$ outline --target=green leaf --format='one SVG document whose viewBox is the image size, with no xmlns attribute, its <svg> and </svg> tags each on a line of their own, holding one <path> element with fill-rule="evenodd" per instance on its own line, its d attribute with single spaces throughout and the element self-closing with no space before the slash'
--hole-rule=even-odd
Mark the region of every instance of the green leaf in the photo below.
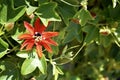
<svg viewBox="0 0 120 80">
<path fill-rule="evenodd" d="M 16 54 L 18 57 L 25 58 L 29 58 L 29 52 L 27 51 L 20 51 Z"/>
<path fill-rule="evenodd" d="M 75 18 L 79 19 L 81 25 L 84 26 L 89 20 L 93 20 L 93 18 L 89 12 L 88 10 L 82 9 L 76 13 L 74 17 Z"/>
<path fill-rule="evenodd" d="M 21 43 L 22 41 L 23 40 L 19 40 L 18 37 L 24 33 L 26 29 L 25 28 L 22 24 L 23 23 L 20 24 L 16 23 L 16 24 L 12 30 L 10 32 L 12 35 L 11 36 L 16 42 Z"/>
<path fill-rule="evenodd" d="M 34 71 L 37 67 L 38 63 L 39 63 L 37 59 L 33 58 L 29 58 L 25 60 L 22 65 L 21 70 L 22 75 L 26 75 L 29 74 Z"/>
<path fill-rule="evenodd" d="M 63 20 L 67 26 L 69 23 L 69 21 L 72 17 L 73 19 L 74 14 L 75 16 L 76 11 L 74 7 L 72 6 L 67 5 L 67 4 L 62 3 L 58 6 L 58 10 L 63 19 Z"/>
<path fill-rule="evenodd" d="M 14 5 L 13 0 L 2 0 L 0 6 L 0 15 L 3 15 L 1 16 L 0 17 L 0 22 L 1 24 L 5 24 L 7 22 L 14 22 L 20 18 L 25 12 L 25 6 L 21 6 L 17 8 L 14 8 Z"/>
<path fill-rule="evenodd" d="M 119 16 L 118 18 L 120 7 L 120 5 L 119 5 L 114 8 L 111 6 L 107 7 L 109 8 L 105 10 L 107 14 L 105 16 L 107 19 L 108 17 L 111 18 L 113 20 L 119 20 L 120 18 Z M 108 12 L 109 12 L 109 13 L 108 14 Z"/>
<path fill-rule="evenodd" d="M 0 63 L 0 80 L 23 80 L 23 79 L 20 73 L 18 66 L 16 65 L 17 64 L 9 60 L 8 61 L 6 60 L 1 60 Z M 13 59 L 13 58 L 12 57 L 12 59 Z"/>
<path fill-rule="evenodd" d="M 27 15 L 31 15 L 37 8 L 38 7 L 31 6 L 29 2 L 27 0 L 26 3 L 28 6 L 27 10 L 26 11 Z"/>
<path fill-rule="evenodd" d="M 87 9 L 88 0 L 82 0 L 81 3 L 81 4 L 84 8 L 86 11 Z"/>
<path fill-rule="evenodd" d="M 58 73 L 63 75 L 64 74 L 61 69 L 57 66 L 56 67 L 56 68 L 58 72 Z"/>
<path fill-rule="evenodd" d="M 6 51 L 0 52 L 0 58 L 1 58 L 5 55 L 7 54 L 7 49 Z"/>
<path fill-rule="evenodd" d="M 57 3 L 53 2 L 48 2 L 50 3 L 45 3 L 40 5 L 36 12 L 36 13 L 40 18 L 44 25 L 47 26 L 49 21 L 61 21 L 60 17 L 59 16 L 56 12 L 55 10 L 57 6 Z"/>
<path fill-rule="evenodd" d="M 67 53 L 68 45 L 67 45 L 63 48 L 62 55 L 65 55 L 66 51 Z"/>
<path fill-rule="evenodd" d="M 58 76 L 58 74 L 64 74 L 58 66 L 56 66 L 54 62 L 52 62 L 53 70 L 54 79 L 57 80 Z"/>
<path fill-rule="evenodd" d="M 26 5 L 25 1 L 28 1 L 26 0 L 14 0 L 14 6 L 17 7 Z"/>
<path fill-rule="evenodd" d="M 57 46 L 51 46 L 53 51 L 53 54 L 49 54 L 51 55 L 55 55 L 59 54 L 59 47 Z"/>
<path fill-rule="evenodd" d="M 38 1 L 40 5 L 49 1 L 50 0 L 38 0 Z"/>
<path fill-rule="evenodd" d="M 0 36 L 4 34 L 4 30 L 3 32 L 0 28 Z"/>
<path fill-rule="evenodd" d="M 83 39 L 83 34 L 82 36 L 81 26 L 80 25 L 73 22 L 71 22 L 69 26 L 66 28 L 67 34 L 63 42 L 66 43 L 67 43 L 73 40 L 73 39 L 77 39 L 80 43 Z"/>
<path fill-rule="evenodd" d="M 38 7 L 29 6 L 26 11 L 27 15 L 31 15 L 37 8 Z"/>
<path fill-rule="evenodd" d="M 109 47 L 112 43 L 113 38 L 112 37 L 111 35 L 106 36 L 102 35 L 100 35 L 100 39 L 101 45 L 102 43 L 104 47 Z"/>
<path fill-rule="evenodd" d="M 8 44 L 0 38 L 0 58 L 2 58 L 6 53 L 7 55 Z"/>
<path fill-rule="evenodd" d="M 56 66 L 53 61 L 52 67 L 53 65 L 53 70 L 54 80 L 57 80 L 58 78 L 58 73 L 59 75 L 57 68 L 56 70 Z"/>
<path fill-rule="evenodd" d="M 44 54 L 39 60 L 39 58 L 36 52 L 34 51 L 30 53 L 27 54 L 31 54 L 33 55 L 28 57 L 30 58 L 28 58 L 24 61 L 22 65 L 21 72 L 23 75 L 27 75 L 27 74 L 31 73 L 38 67 L 40 71 L 44 74 L 47 70 L 47 65 L 46 60 L 44 56 Z"/>
<path fill-rule="evenodd" d="M 88 57 L 89 57 L 90 60 L 94 60 L 99 57 L 98 50 L 98 45 L 94 43 L 89 44 L 87 47 L 86 45 L 85 54 L 84 55 Z M 100 52 L 100 54 L 101 54 L 101 53 Z"/>
<path fill-rule="evenodd" d="M 87 34 L 85 38 L 84 42 L 88 44 L 92 41 L 95 41 L 96 37 L 97 39 L 99 35 L 99 30 L 96 26 L 90 25 L 86 25 L 83 29 L 83 31 L 87 32 Z"/>
<path fill-rule="evenodd" d="M 44 55 L 44 53 L 40 59 L 39 58 L 39 63 L 38 67 L 39 69 L 43 74 L 47 72 L 47 64 L 46 59 Z"/>
<path fill-rule="evenodd" d="M 117 0 L 112 0 L 113 6 L 113 8 L 115 8 L 117 4 Z"/>
<path fill-rule="evenodd" d="M 49 76 L 41 74 L 39 76 L 35 76 L 35 79 L 38 80 L 45 80 L 47 76 L 48 77 Z"/>
<path fill-rule="evenodd" d="M 67 34 L 64 40 L 64 43 L 67 43 L 75 39 L 74 32 L 75 31 L 72 31 L 68 33 Z"/>
<path fill-rule="evenodd" d="M 56 42 L 59 44 L 61 44 L 65 37 L 65 34 L 66 32 L 64 27 L 61 31 L 60 29 L 59 36 L 57 38 Z"/>
</svg>

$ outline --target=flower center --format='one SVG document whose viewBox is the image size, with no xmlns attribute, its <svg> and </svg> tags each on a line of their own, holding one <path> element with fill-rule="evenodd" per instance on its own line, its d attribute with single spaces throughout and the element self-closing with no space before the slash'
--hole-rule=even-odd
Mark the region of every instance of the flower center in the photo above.
<svg viewBox="0 0 120 80">
<path fill-rule="evenodd" d="M 39 32 L 35 32 L 34 36 L 33 36 L 35 40 L 36 42 L 37 40 L 37 42 L 42 40 L 42 36 Z"/>
<path fill-rule="evenodd" d="M 42 35 L 38 32 L 35 32 L 34 36 L 39 37 L 37 36 L 41 36 Z"/>
</svg>

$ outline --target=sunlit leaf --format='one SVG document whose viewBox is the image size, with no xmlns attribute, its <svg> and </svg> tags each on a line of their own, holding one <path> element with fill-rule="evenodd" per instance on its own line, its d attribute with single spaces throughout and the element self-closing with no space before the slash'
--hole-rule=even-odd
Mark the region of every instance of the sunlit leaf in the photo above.
<svg viewBox="0 0 120 80">
<path fill-rule="evenodd" d="M 54 79 L 57 80 L 58 79 L 58 75 L 60 74 L 64 74 L 63 73 L 59 67 L 54 64 L 54 62 L 52 62 L 53 70 Z"/>
<path fill-rule="evenodd" d="M 56 67 L 56 68 L 58 72 L 58 73 L 63 75 L 64 74 L 61 69 L 57 66 Z"/>
<path fill-rule="evenodd" d="M 38 60 L 34 58 L 29 58 L 25 60 L 22 65 L 21 70 L 22 75 L 26 75 L 31 73 L 32 72 L 36 69 L 38 64 Z"/>
<path fill-rule="evenodd" d="M 30 54 L 28 51 L 19 51 L 16 55 L 19 57 L 24 58 L 28 58 Z"/>
<path fill-rule="evenodd" d="M 29 2 L 26 1 L 26 2 L 28 6 L 27 10 L 26 11 L 27 15 L 31 15 L 37 8 L 38 7 L 31 6 Z"/>
<path fill-rule="evenodd" d="M 47 69 L 47 65 L 45 56 L 43 54 L 42 58 L 39 59 L 38 69 L 39 67 L 39 69 L 43 74 L 46 73 Z"/>
<path fill-rule="evenodd" d="M 81 4 L 84 8 L 86 11 L 87 9 L 88 0 L 82 0 L 81 3 Z"/>
<path fill-rule="evenodd" d="M 113 6 L 113 8 L 115 8 L 117 4 L 117 0 L 112 0 Z"/>
<path fill-rule="evenodd" d="M 36 52 L 34 51 L 30 53 L 27 53 L 32 55 L 30 56 L 29 54 L 29 56 L 23 63 L 21 69 L 21 73 L 24 75 L 30 74 L 31 73 L 38 67 L 40 71 L 44 74 L 47 70 L 47 65 L 44 55 L 39 59 L 39 58 Z M 21 55 L 23 56 L 22 53 Z M 20 53 L 19 52 L 19 54 L 20 54 Z"/>
<path fill-rule="evenodd" d="M 0 58 L 1 58 L 6 54 L 7 54 L 8 45 L 5 41 L 0 38 Z"/>
</svg>

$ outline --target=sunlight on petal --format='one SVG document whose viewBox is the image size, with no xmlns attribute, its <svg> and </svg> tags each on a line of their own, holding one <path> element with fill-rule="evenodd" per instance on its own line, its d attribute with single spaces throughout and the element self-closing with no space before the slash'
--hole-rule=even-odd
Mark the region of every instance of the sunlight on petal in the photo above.
<svg viewBox="0 0 120 80">
<path fill-rule="evenodd" d="M 20 50 L 21 50 L 26 46 L 28 45 L 29 40 L 25 40 L 21 46 Z"/>
<path fill-rule="evenodd" d="M 26 47 L 26 50 L 31 50 L 34 45 L 34 41 L 30 41 Z"/>
<path fill-rule="evenodd" d="M 49 38 L 44 41 L 48 44 L 50 44 L 56 46 L 58 45 L 56 42 Z"/>
<path fill-rule="evenodd" d="M 49 44 L 45 43 L 46 42 L 41 42 L 41 43 L 48 52 L 52 53 L 52 50 Z"/>
<path fill-rule="evenodd" d="M 31 24 L 27 23 L 29 22 L 24 21 L 24 25 L 27 30 L 33 35 L 34 33 L 34 29 Z"/>
<path fill-rule="evenodd" d="M 42 46 L 38 44 L 36 46 L 37 53 L 40 58 L 42 57 Z"/>
<path fill-rule="evenodd" d="M 44 36 L 42 37 L 48 38 L 56 36 L 58 36 L 58 32 L 45 32 L 41 34 Z"/>
<path fill-rule="evenodd" d="M 19 36 L 18 39 L 31 39 L 32 37 L 32 35 L 30 34 L 23 34 Z"/>
</svg>

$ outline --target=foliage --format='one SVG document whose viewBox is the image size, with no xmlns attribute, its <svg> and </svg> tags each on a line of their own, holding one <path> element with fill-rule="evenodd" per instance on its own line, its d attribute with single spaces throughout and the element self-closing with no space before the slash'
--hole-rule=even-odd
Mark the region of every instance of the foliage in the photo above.
<svg viewBox="0 0 120 80">
<path fill-rule="evenodd" d="M 106 79 L 114 80 L 119 79 L 120 75 L 120 18 L 119 14 L 120 12 L 120 0 L 0 0 L 0 80 L 33 80 L 31 79 L 40 80 L 108 80 Z M 52 46 L 53 53 L 48 53 L 44 47 L 43 50 L 43 54 L 41 58 L 37 55 L 34 47 L 29 51 L 24 50 L 20 50 L 20 47 L 23 41 L 18 39 L 18 36 L 22 34 L 27 32 L 24 26 L 24 21 L 26 21 L 33 25 L 36 19 L 36 18 L 40 18 L 42 23 L 46 26 L 48 26 L 46 31 L 53 31 L 59 32 L 59 36 L 53 38 L 58 44 L 58 46 Z"/>
</svg>

